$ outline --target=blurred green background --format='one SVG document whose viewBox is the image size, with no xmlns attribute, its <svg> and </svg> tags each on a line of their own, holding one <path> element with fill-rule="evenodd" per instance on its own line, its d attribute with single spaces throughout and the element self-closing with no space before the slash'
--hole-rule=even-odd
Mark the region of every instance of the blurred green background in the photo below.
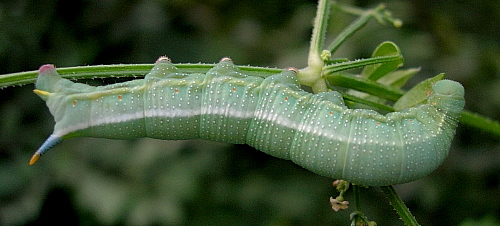
<svg viewBox="0 0 500 226">
<path fill-rule="evenodd" d="M 332 179 L 318 176 L 287 161 L 271 157 L 244 145 L 231 145 L 199 140 L 191 141 L 167 141 L 147 139 L 124 141 L 89 138 L 76 138 L 59 144 L 32 167 L 27 164 L 32 154 L 52 132 L 54 122 L 44 102 L 32 93 L 33 85 L 0 89 L 0 225 L 19 225 L 61 222 L 66 224 L 147 225 L 155 224 L 176 225 L 349 225 L 349 215 L 355 208 L 354 204 L 346 211 L 338 213 L 331 210 L 328 197 L 337 195 L 331 184 Z M 38 69 L 41 64 L 52 63 L 59 67 L 86 65 L 126 63 L 153 63 L 159 56 L 166 55 L 176 63 L 214 63 L 227 55 L 238 65 L 305 68 L 313 17 L 316 6 L 316 0 L 265 1 L 259 0 L 238 1 L 218 0 L 201 1 L 119 0 L 95 1 L 58 1 L 2 0 L 0 4 L 0 74 Z M 473 1 L 419 1 L 384 1 L 395 16 L 404 20 L 404 27 L 397 29 L 372 22 L 343 45 L 334 56 L 355 59 L 369 56 L 380 42 L 390 40 L 398 44 L 405 58 L 405 68 L 422 66 L 422 71 L 410 81 L 411 85 L 442 72 L 447 72 L 447 78 L 461 82 L 466 90 L 466 109 L 500 120 L 500 4 L 495 0 Z M 394 186 L 422 225 L 500 225 L 500 138 L 462 124 L 458 129 L 450 154 L 442 166 L 429 176 L 416 182 Z M 403 225 L 378 188 L 370 188 L 362 195 L 364 213 L 381 225 Z M 329 40 L 356 17 L 334 12 L 329 28 Z M 340 1 L 362 7 L 373 7 L 381 1 Z M 349 193 L 346 198 L 353 203 L 353 196 Z"/>
</svg>

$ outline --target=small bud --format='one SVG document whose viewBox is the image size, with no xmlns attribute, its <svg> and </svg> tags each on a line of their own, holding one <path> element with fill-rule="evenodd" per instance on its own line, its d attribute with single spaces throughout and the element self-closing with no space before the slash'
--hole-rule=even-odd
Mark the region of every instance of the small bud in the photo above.
<svg viewBox="0 0 500 226">
<path fill-rule="evenodd" d="M 321 60 L 324 62 L 329 61 L 331 59 L 332 53 L 328 50 L 323 50 L 320 55 Z"/>
</svg>

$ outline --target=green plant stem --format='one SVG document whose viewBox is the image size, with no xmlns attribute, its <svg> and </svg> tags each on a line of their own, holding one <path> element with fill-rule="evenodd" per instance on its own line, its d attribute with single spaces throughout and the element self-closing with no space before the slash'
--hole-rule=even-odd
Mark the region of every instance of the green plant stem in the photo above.
<svg viewBox="0 0 500 226">
<path fill-rule="evenodd" d="M 331 1 L 329 0 L 320 0 L 318 4 L 311 40 L 309 52 L 308 57 L 308 66 L 305 68 L 300 70 L 297 76 L 300 83 L 304 85 L 312 87 L 314 93 L 324 92 L 328 90 L 325 82 L 322 78 L 322 73 L 323 67 L 325 63 L 321 58 L 321 54 L 323 47 L 326 34 L 326 28 L 328 23 L 328 19 L 330 11 Z"/>
<path fill-rule="evenodd" d="M 405 225 L 410 226 L 416 226 L 420 225 L 416 220 L 404 203 L 396 192 L 392 186 L 381 186 L 382 191 L 383 191 L 390 203 L 398 214 Z"/>
<path fill-rule="evenodd" d="M 326 36 L 327 27 L 330 10 L 331 0 L 320 0 L 318 4 L 315 21 L 314 20 L 314 25 L 312 34 L 308 57 L 308 67 L 319 67 L 320 70 L 323 67 L 324 63 L 320 56 L 322 49 L 323 51 L 324 40 Z"/>
<path fill-rule="evenodd" d="M 357 185 L 353 185 L 353 190 L 355 195 L 355 199 L 356 211 L 357 211 L 361 212 L 362 210 L 360 196 L 360 189 Z"/>
<path fill-rule="evenodd" d="M 116 65 L 81 66 L 73 67 L 56 68 L 58 72 L 63 78 L 74 79 L 89 79 L 100 78 L 123 77 L 142 77 L 150 71 L 154 64 L 118 64 Z M 26 72 L 22 72 L 0 75 L 0 88 L 4 88 L 12 86 L 31 84 L 35 82 L 38 75 L 38 71 L 30 71 Z M 246 66 L 238 66 L 239 69 L 249 75 L 262 77 L 264 78 L 273 74 L 279 73 L 283 69 Z M 189 73 L 205 73 L 215 65 L 213 64 L 175 64 L 175 66 L 184 72 Z"/>
<path fill-rule="evenodd" d="M 464 110 L 461 115 L 460 122 L 461 123 L 474 127 L 498 136 L 500 140 L 500 122 L 496 121 L 493 120 L 484 116 L 471 112 L 467 110 Z"/>
</svg>

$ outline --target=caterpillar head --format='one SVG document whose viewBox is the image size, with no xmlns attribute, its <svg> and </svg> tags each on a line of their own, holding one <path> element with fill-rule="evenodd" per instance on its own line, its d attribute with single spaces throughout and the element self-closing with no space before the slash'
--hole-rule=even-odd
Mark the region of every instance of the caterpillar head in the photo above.
<svg viewBox="0 0 500 226">
<path fill-rule="evenodd" d="M 435 83 L 433 87 L 433 94 L 429 98 L 429 103 L 438 107 L 442 110 L 458 116 L 462 110 L 465 104 L 464 95 L 464 90 L 463 86 L 459 83 L 454 81 L 448 80 L 442 80 Z"/>
</svg>

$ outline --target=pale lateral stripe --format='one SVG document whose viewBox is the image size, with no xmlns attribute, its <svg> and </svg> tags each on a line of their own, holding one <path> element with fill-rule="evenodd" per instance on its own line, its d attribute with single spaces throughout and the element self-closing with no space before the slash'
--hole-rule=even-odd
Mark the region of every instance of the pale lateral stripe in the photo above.
<svg viewBox="0 0 500 226">
<path fill-rule="evenodd" d="M 152 109 L 154 110 L 139 111 L 134 113 L 124 114 L 117 116 L 107 116 L 91 122 L 93 123 L 82 123 L 74 124 L 66 128 L 54 132 L 55 135 L 61 137 L 72 132 L 88 128 L 88 127 L 104 125 L 108 124 L 125 122 L 144 118 L 159 117 L 167 118 L 184 117 L 192 117 L 202 115 L 201 111 L 193 110 L 181 110 L 177 109 L 173 110 L 162 110 Z M 209 113 L 205 108 L 205 112 L 210 115 L 225 115 L 228 117 L 243 119 L 250 119 L 255 117 L 259 117 L 258 119 L 265 121 L 272 122 L 277 125 L 302 131 L 307 131 L 319 136 L 327 136 L 333 139 L 333 135 L 329 130 L 323 129 L 319 129 L 313 125 L 302 125 L 298 122 L 292 121 L 288 117 L 284 117 L 280 114 L 263 114 L 263 111 L 256 111 L 255 113 L 252 111 L 227 111 L 223 108 L 213 108 Z"/>
</svg>

